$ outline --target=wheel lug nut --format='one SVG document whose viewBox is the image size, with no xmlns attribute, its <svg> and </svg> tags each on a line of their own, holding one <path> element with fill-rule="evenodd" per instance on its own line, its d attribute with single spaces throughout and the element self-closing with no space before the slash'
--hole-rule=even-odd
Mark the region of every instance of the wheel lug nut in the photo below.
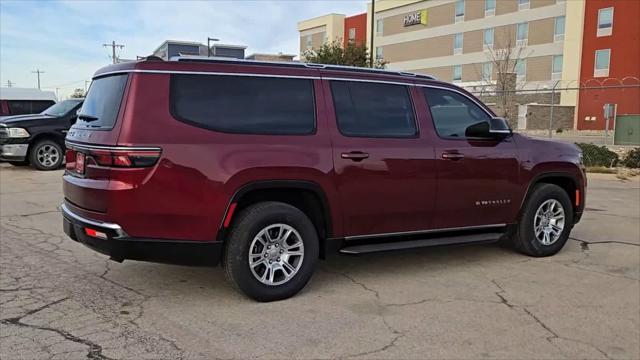
<svg viewBox="0 0 640 360">
<path fill-rule="evenodd" d="M 277 258 L 277 261 L 280 261 L 280 258 Z"/>
<path fill-rule="evenodd" d="M 270 264 L 274 261 L 271 260 L 269 260 L 269 264 Z"/>
<path fill-rule="evenodd" d="M 278 244 L 273 245 L 277 248 L 278 246 Z"/>
<path fill-rule="evenodd" d="M 284 251 L 282 250 L 281 250 L 279 251 L 281 255 Z"/>
<path fill-rule="evenodd" d="M 267 249 L 270 249 L 272 247 L 269 245 L 268 244 Z"/>
</svg>

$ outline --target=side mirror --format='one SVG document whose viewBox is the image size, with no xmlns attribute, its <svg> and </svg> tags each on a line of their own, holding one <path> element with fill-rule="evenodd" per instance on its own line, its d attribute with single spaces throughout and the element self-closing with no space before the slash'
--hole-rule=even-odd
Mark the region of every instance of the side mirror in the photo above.
<svg viewBox="0 0 640 360">
<path fill-rule="evenodd" d="M 502 138 L 506 137 L 512 134 L 512 131 L 507 122 L 504 118 L 500 117 L 494 117 L 490 119 L 490 128 L 489 132 L 493 137 Z"/>
<path fill-rule="evenodd" d="M 470 126 L 466 128 L 465 133 L 466 138 L 486 139 L 501 139 L 513 134 L 507 122 L 504 118 L 494 117 L 489 120 L 488 122 L 486 121 L 479 122 Z"/>
</svg>

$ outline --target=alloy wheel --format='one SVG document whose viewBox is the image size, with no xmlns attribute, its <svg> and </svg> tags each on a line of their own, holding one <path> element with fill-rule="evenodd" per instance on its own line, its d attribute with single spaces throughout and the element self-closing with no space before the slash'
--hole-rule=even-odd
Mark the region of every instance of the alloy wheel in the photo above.
<svg viewBox="0 0 640 360">
<path fill-rule="evenodd" d="M 57 163 L 60 158 L 60 153 L 55 146 L 49 144 L 45 144 L 37 149 L 36 153 L 37 155 L 37 159 L 40 164 L 45 167 L 52 167 Z"/>
<path fill-rule="evenodd" d="M 538 208 L 535 214 L 534 223 L 534 230 L 536 238 L 541 244 L 546 246 L 551 245 L 559 239 L 565 227 L 565 211 L 561 203 L 558 200 L 550 199 L 543 202 Z"/>
<path fill-rule="evenodd" d="M 254 238 L 249 247 L 249 265 L 252 273 L 257 280 L 266 285 L 274 286 L 284 284 L 294 277 L 298 272 L 302 265 L 304 257 L 304 245 L 300 234 L 292 227 L 286 224 L 272 224 L 262 229 Z"/>
</svg>

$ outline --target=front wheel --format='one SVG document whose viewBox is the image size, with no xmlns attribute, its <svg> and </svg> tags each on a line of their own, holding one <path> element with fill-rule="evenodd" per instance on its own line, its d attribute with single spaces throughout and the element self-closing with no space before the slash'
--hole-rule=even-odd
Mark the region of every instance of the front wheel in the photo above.
<svg viewBox="0 0 640 360">
<path fill-rule="evenodd" d="M 541 257 L 554 255 L 562 249 L 568 238 L 573 225 L 573 209 L 571 200 L 566 192 L 560 187 L 555 184 L 543 184 L 535 185 L 526 201 L 519 222 L 516 226 L 512 242 L 516 250 L 530 256 Z"/>
<path fill-rule="evenodd" d="M 317 232 L 312 222 L 301 210 L 288 204 L 277 202 L 261 202 L 248 207 L 239 214 L 226 241 L 223 261 L 227 277 L 234 287 L 253 299 L 259 301 L 273 301 L 288 298 L 298 293 L 309 281 L 315 269 L 319 253 L 319 244 Z"/>
<path fill-rule="evenodd" d="M 45 171 L 58 169 L 62 165 L 64 155 L 62 147 L 56 142 L 52 140 L 47 139 L 41 140 L 34 144 L 29 153 L 30 158 L 30 162 L 36 169 Z"/>
</svg>

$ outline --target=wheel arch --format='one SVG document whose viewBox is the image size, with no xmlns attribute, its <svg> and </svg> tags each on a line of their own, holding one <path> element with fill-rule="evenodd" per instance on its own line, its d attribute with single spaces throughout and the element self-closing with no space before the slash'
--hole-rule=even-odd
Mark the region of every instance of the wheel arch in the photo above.
<svg viewBox="0 0 640 360">
<path fill-rule="evenodd" d="M 37 142 L 44 140 L 52 140 L 61 146 L 63 153 L 65 150 L 64 137 L 59 134 L 52 132 L 42 132 L 33 136 L 33 138 L 29 140 L 28 155 Z M 62 155 L 64 158 L 64 153 Z"/>
<path fill-rule="evenodd" d="M 553 184 L 558 186 L 566 192 L 570 199 L 572 204 L 574 217 L 580 206 L 576 206 L 576 190 L 581 190 L 580 182 L 576 175 L 570 172 L 560 171 L 554 171 L 552 172 L 546 172 L 540 173 L 532 177 L 528 184 L 527 189 L 521 203 L 519 213 L 522 213 L 526 201 L 535 185 L 542 183 Z M 582 198 L 580 204 L 582 206 Z"/>
<path fill-rule="evenodd" d="M 262 180 L 246 184 L 237 189 L 228 202 L 218 230 L 217 241 L 224 241 L 239 211 L 254 203 L 264 201 L 279 201 L 293 206 L 304 212 L 314 224 L 320 240 L 321 258 L 324 258 L 324 242 L 333 235 L 333 227 L 329 202 L 326 194 L 320 185 L 314 182 L 305 180 Z"/>
</svg>

